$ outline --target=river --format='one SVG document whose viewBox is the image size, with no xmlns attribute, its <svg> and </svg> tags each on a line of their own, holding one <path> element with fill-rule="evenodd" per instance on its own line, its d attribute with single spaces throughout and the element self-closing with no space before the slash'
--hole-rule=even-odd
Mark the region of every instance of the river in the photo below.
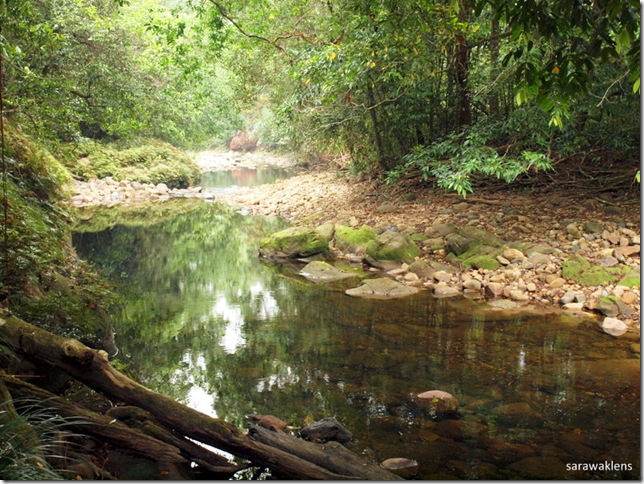
<svg viewBox="0 0 644 484">
<path fill-rule="evenodd" d="M 80 256 L 91 262 L 117 286 L 125 302 L 114 316 L 120 363 L 143 384 L 202 411 L 244 427 L 247 413 L 273 414 L 294 426 L 333 415 L 356 437 L 347 447 L 377 461 L 400 456 L 419 461 L 419 479 L 640 479 L 640 363 L 630 341 L 603 334 L 594 320 L 562 315 L 495 311 L 463 298 L 435 299 L 428 292 L 402 299 L 386 301 L 355 299 L 344 294 L 345 285 L 315 285 L 287 268 L 265 265 L 256 257 L 260 238 L 287 226 L 283 220 L 243 216 L 228 206 L 192 199 L 180 199 L 147 206 L 84 209 L 72 241 Z M 458 398 L 458 418 L 437 419 L 414 396 L 428 390 L 444 390 Z"/>
</svg>

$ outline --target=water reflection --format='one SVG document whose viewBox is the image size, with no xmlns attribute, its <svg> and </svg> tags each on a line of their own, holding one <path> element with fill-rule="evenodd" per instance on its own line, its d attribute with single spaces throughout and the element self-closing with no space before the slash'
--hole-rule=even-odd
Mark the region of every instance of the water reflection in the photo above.
<svg viewBox="0 0 644 484">
<path fill-rule="evenodd" d="M 160 205 L 158 218 L 149 213 L 146 222 L 118 211 L 120 223 L 96 223 L 110 218 L 98 212 L 73 238 L 79 254 L 103 268 L 128 299 L 118 317 L 118 340 L 126 365 L 149 387 L 242 426 L 246 413 L 273 413 L 294 426 L 307 419 L 335 415 L 359 439 L 351 447 L 379 459 L 402 456 L 420 461 L 422 479 L 465 478 L 636 478 L 639 474 L 639 361 L 629 349 L 630 342 L 597 332 L 594 321 L 562 320 L 551 316 L 491 314 L 470 301 L 436 300 L 425 294 L 394 301 L 359 300 L 260 264 L 256 258 L 258 238 L 283 226 L 279 221 L 243 217 L 219 205 L 183 200 Z M 432 388 L 449 392 L 458 398 L 460 419 L 436 421 L 413 396 Z M 564 463 L 608 460 L 631 463 L 633 471 L 567 472 Z"/>
<path fill-rule="evenodd" d="M 242 186 L 254 186 L 273 183 L 280 179 L 288 178 L 291 174 L 287 169 L 275 167 L 268 167 L 250 168 L 240 167 L 230 170 L 211 171 L 203 173 L 200 184 L 202 188 L 215 191 L 230 190 Z"/>
</svg>

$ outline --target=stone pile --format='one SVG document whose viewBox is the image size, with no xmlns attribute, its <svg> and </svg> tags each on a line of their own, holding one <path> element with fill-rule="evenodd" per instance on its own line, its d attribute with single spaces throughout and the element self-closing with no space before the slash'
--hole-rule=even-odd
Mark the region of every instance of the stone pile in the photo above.
<svg viewBox="0 0 644 484">
<path fill-rule="evenodd" d="M 86 182 L 75 181 L 72 189 L 74 193 L 71 198 L 71 204 L 78 207 L 99 205 L 110 207 L 120 204 L 127 204 L 161 200 L 166 200 L 172 197 L 189 197 L 212 198 L 211 194 L 205 192 L 199 187 L 194 187 L 187 189 L 170 189 L 165 183 L 149 184 L 125 180 L 117 181 L 110 177 L 102 179 L 92 178 Z"/>
</svg>

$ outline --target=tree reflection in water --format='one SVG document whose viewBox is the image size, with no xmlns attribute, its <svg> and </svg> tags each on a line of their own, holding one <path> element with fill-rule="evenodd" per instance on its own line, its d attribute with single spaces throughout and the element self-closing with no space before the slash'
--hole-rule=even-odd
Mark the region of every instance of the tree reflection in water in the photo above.
<svg viewBox="0 0 644 484">
<path fill-rule="evenodd" d="M 630 342 L 598 333 L 595 321 L 548 315 L 490 312 L 467 300 L 434 299 L 426 293 L 393 301 L 362 300 L 346 296 L 340 287 L 321 287 L 257 261 L 258 239 L 285 226 L 281 221 L 241 216 L 226 206 L 179 199 L 150 209 L 104 208 L 79 227 L 73 241 L 80 255 L 102 269 L 126 297 L 124 307 L 115 315 L 121 359 L 144 385 L 244 427 L 248 413 L 271 413 L 296 426 L 306 419 L 335 415 L 359 439 L 352 446 L 358 453 L 366 449 L 378 459 L 402 456 L 419 460 L 422 478 L 634 478 L 639 476 L 639 362 L 630 351 Z M 460 420 L 436 422 L 412 396 L 432 388 L 450 392 L 459 399 Z M 569 473 L 562 464 L 609 458 L 634 464 L 632 472 Z M 513 403 L 528 404 L 531 411 L 512 415 Z"/>
</svg>

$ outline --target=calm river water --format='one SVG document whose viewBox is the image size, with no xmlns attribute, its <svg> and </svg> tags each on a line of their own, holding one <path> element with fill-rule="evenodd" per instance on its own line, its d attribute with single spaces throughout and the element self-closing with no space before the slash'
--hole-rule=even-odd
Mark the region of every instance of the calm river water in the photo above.
<svg viewBox="0 0 644 484">
<path fill-rule="evenodd" d="M 420 479 L 640 479 L 640 362 L 629 341 L 602 334 L 594 320 L 549 315 L 515 314 L 486 310 L 482 306 L 463 299 L 436 299 L 427 293 L 403 299 L 384 301 L 354 299 L 344 294 L 346 287 L 315 285 L 287 270 L 264 265 L 257 258 L 258 241 L 265 235 L 286 226 L 282 221 L 240 215 L 228 207 L 196 200 L 175 200 L 142 208 L 115 208 L 85 211 L 73 239 L 76 250 L 114 282 L 125 299 L 121 310 L 114 315 L 121 362 L 145 385 L 203 411 L 245 427 L 247 413 L 274 414 L 294 426 L 333 415 L 353 433 L 356 440 L 347 446 L 356 452 L 379 461 L 395 456 L 418 460 Z M 413 398 L 417 393 L 438 388 L 458 397 L 460 418 L 438 421 Z"/>
</svg>

